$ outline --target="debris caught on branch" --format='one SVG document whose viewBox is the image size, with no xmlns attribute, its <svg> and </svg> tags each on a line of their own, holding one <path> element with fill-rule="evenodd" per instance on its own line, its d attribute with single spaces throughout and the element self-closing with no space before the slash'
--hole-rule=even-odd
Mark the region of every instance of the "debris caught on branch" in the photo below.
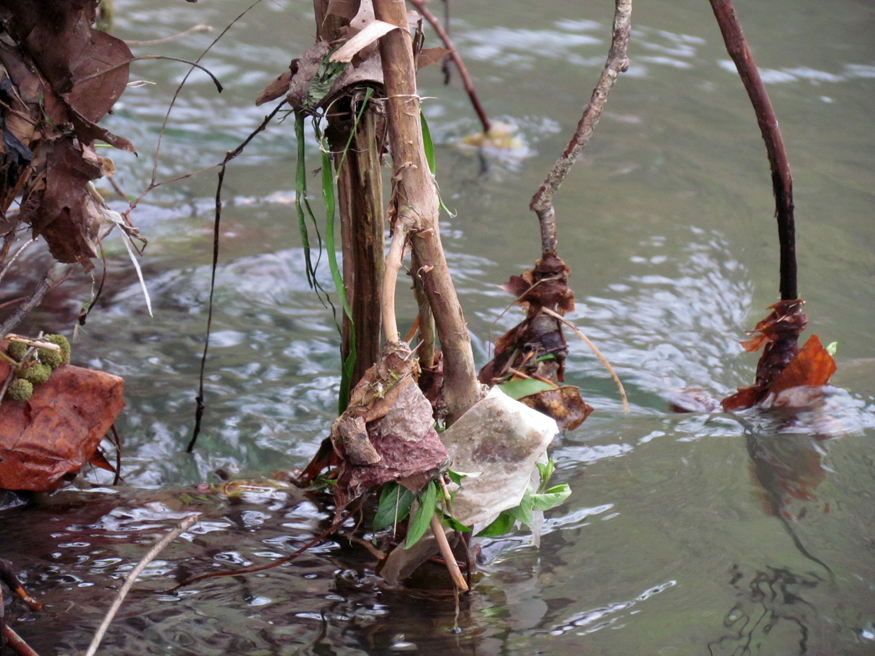
<svg viewBox="0 0 875 656">
<path fill-rule="evenodd" d="M 541 231 L 542 255 L 533 269 L 520 276 L 513 276 L 502 288 L 517 297 L 517 302 L 526 309 L 526 319 L 496 341 L 494 358 L 481 369 L 479 377 L 482 383 L 491 384 L 505 382 L 525 376 L 561 383 L 564 379 L 565 361 L 568 349 L 561 327 L 564 315 L 574 310 L 574 295 L 568 284 L 570 269 L 559 256 L 555 212 L 552 200 L 574 163 L 580 156 L 592 135 L 610 91 L 619 74 L 628 69 L 627 46 L 631 29 L 631 0 L 616 0 L 611 46 L 604 69 L 579 122 L 572 139 L 532 199 L 530 207 L 538 216 Z M 579 424 L 589 413 L 583 400 L 574 399 L 571 406 L 584 408 L 581 420 L 567 421 L 572 412 L 557 411 L 554 416 L 570 429 Z M 553 408 L 557 398 L 538 403 L 546 410 Z M 567 391 L 561 398 L 574 397 L 573 391 Z M 626 412 L 625 394 L 620 386 Z"/>
<path fill-rule="evenodd" d="M 755 111 L 770 165 L 773 192 L 775 199 L 780 251 L 780 302 L 771 306 L 772 312 L 750 332 L 755 336 L 742 344 L 747 352 L 754 352 L 764 347 L 763 354 L 758 362 L 755 385 L 744 388 L 722 401 L 723 410 L 742 410 L 762 402 L 768 397 L 773 400 L 778 394 L 793 387 L 826 385 L 837 368 L 833 359 L 814 334 L 800 351 L 797 340 L 809 321 L 801 309 L 805 302 L 798 295 L 794 210 L 791 170 L 776 114 L 749 47 L 731 0 L 710 0 L 728 52 L 736 66 Z"/>
</svg>

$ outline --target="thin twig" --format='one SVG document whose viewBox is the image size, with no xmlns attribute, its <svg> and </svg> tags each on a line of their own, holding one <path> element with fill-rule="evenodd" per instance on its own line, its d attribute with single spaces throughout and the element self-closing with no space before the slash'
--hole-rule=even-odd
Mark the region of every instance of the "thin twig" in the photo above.
<svg viewBox="0 0 875 656">
<path fill-rule="evenodd" d="M 200 368 L 199 385 L 199 392 L 196 398 L 196 407 L 195 424 L 192 437 L 187 447 L 186 452 L 191 454 L 200 431 L 202 417 L 205 409 L 204 400 L 204 377 L 213 313 L 213 305 L 216 275 L 219 253 L 221 213 L 223 204 L 221 195 L 226 167 L 229 162 L 240 154 L 256 135 L 263 131 L 284 105 L 286 101 L 282 101 L 265 117 L 260 125 L 248 135 L 246 139 L 233 150 L 227 152 L 223 161 L 219 166 L 218 180 L 215 199 L 215 216 L 213 238 L 213 247 L 211 269 L 210 290 L 208 302 L 208 313 L 205 342 Z"/>
<path fill-rule="evenodd" d="M 595 345 L 584 333 L 564 317 L 546 307 L 541 307 L 543 312 L 568 326 L 580 339 L 586 343 L 606 368 L 612 377 L 618 388 L 622 399 L 624 414 L 628 414 L 630 409 L 626 393 L 623 385 L 612 366 Z"/>
<path fill-rule="evenodd" d="M 794 209 L 792 190 L 792 179 L 788 158 L 775 112 L 749 47 L 731 0 L 709 0 L 714 12 L 723 36 L 727 51 L 735 63 L 740 76 L 754 108 L 766 148 L 772 176 L 773 192 L 775 197 L 780 249 L 780 291 L 782 300 L 796 300 L 798 296 Z"/>
<path fill-rule="evenodd" d="M 441 521 L 436 513 L 432 515 L 430 522 L 431 528 L 446 564 L 447 569 L 456 587 L 463 592 L 467 592 L 469 588 L 462 574 L 445 534 Z"/>
<path fill-rule="evenodd" d="M 466 91 L 483 128 L 484 134 L 490 131 L 491 123 L 476 94 L 472 80 L 465 65 L 452 41 L 448 32 L 437 18 L 430 11 L 425 4 L 425 0 L 410 0 L 410 2 L 430 24 L 450 52 L 448 56 L 452 58 L 458 68 Z"/>
<path fill-rule="evenodd" d="M 125 43 L 129 46 L 149 46 L 171 42 L 182 38 L 190 34 L 200 32 L 211 32 L 215 29 L 208 25 L 202 24 L 198 24 L 178 34 L 151 40 L 125 40 Z"/>
<path fill-rule="evenodd" d="M 12 331 L 23 319 L 30 311 L 39 305 L 48 291 L 68 279 L 72 270 L 71 268 L 67 274 L 57 281 L 53 281 L 52 274 L 53 268 L 50 268 L 43 279 L 28 299 L 18 307 L 14 313 L 0 326 L 0 335 L 5 335 Z"/>
<path fill-rule="evenodd" d="M 212 80 L 221 94 L 223 87 L 216 76 L 203 66 L 195 62 L 180 58 L 168 56 L 156 55 L 145 55 L 136 57 L 130 59 L 97 72 L 84 78 L 77 80 L 77 84 L 82 83 L 101 76 L 128 65 L 133 62 L 144 60 L 168 60 L 182 62 L 199 69 L 206 73 Z"/>
<path fill-rule="evenodd" d="M 557 243 L 555 213 L 552 200 L 569 171 L 588 143 L 596 126 L 610 91 L 620 73 L 628 69 L 627 47 L 631 30 L 631 10 L 632 0 L 616 0 L 612 42 L 604 69 L 580 120 L 572 138 L 546 178 L 533 197 L 529 207 L 538 215 L 541 230 L 542 248 L 544 256 L 557 254 Z"/>
<path fill-rule="evenodd" d="M 6 265 L 0 272 L 0 281 L 1 281 L 17 258 L 22 254 L 24 250 L 37 241 L 37 238 L 32 238 L 26 242 L 14 253 L 12 257 Z"/>
<path fill-rule="evenodd" d="M 129 574 L 97 631 L 87 651 L 85 656 L 94 656 L 109 626 L 134 583 L 145 568 L 176 538 L 195 523 L 199 517 L 199 512 L 187 516 L 172 530 L 153 546 Z"/>
<path fill-rule="evenodd" d="M 260 572 L 277 567 L 292 561 L 300 555 L 325 539 L 332 534 L 361 508 L 361 497 L 356 507 L 335 522 L 321 534 L 294 552 L 284 557 L 264 565 L 228 571 L 211 572 L 186 579 L 167 591 L 168 595 L 174 593 L 181 588 L 206 579 L 241 575 Z"/>
</svg>

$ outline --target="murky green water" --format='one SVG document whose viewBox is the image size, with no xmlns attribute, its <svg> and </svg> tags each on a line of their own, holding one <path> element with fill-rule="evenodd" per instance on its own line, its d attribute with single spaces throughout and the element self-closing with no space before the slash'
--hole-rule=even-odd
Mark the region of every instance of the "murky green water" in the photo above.
<svg viewBox="0 0 875 656">
<path fill-rule="evenodd" d="M 795 414 L 671 414 L 667 403 L 678 390 L 697 386 L 718 397 L 752 381 L 756 357 L 743 353 L 737 343 L 777 298 L 777 243 L 764 149 L 746 96 L 726 56 L 708 3 L 676 0 L 635 6 L 630 71 L 620 78 L 590 147 L 557 197 L 561 254 L 572 268 L 580 325 L 615 365 L 628 389 L 633 412 L 624 418 L 612 382 L 584 345 L 572 342 L 567 375 L 597 412 L 556 445 L 557 477 L 575 490 L 568 503 L 549 514 L 540 551 L 522 536 L 485 544 L 481 580 L 457 610 L 452 597 L 380 589 L 368 553 L 341 538 L 265 575 L 203 582 L 177 598 L 159 595 L 179 575 L 268 560 L 293 551 L 326 527 L 326 511 L 295 491 L 256 495 L 234 504 L 210 499 L 203 521 L 148 569 L 107 636 L 105 654 L 370 654 L 398 652 L 488 654 L 869 654 L 875 652 L 875 462 L 875 357 L 875 229 L 872 222 L 875 160 L 875 6 L 861 0 L 738 2 L 738 8 L 780 118 L 795 178 L 800 284 L 814 334 L 839 343 L 837 389 L 815 408 Z M 335 416 L 338 339 L 329 314 L 307 288 L 293 205 L 294 131 L 289 123 L 273 127 L 228 169 L 204 430 L 194 457 L 182 453 L 191 431 L 208 291 L 215 176 L 211 173 L 155 190 L 133 217 L 150 242 L 143 264 L 157 314 L 150 320 L 121 245 L 115 244 L 110 285 L 74 349 L 78 363 L 125 375 L 128 406 L 119 426 L 125 441 L 125 478 L 133 491 L 59 494 L 38 507 L 3 511 L 3 556 L 13 559 L 49 609 L 17 619 L 13 626 L 43 655 L 83 651 L 123 578 L 154 538 L 187 510 L 177 495 L 158 491 L 214 480 L 219 467 L 253 478 L 305 464 Z M 438 150 L 438 172 L 445 200 L 459 215 L 444 222 L 444 238 L 481 365 L 490 339 L 520 319 L 513 310 L 496 321 L 510 299 L 495 286 L 532 263 L 539 253 L 537 223 L 526 206 L 570 134 L 605 60 L 612 2 L 456 3 L 453 32 L 489 113 L 518 126 L 527 146 L 523 157 L 487 155 L 488 168 L 452 143 L 478 126 L 458 84 L 443 88 L 437 67 L 422 72 L 421 90 Z M 205 75 L 194 73 L 171 116 L 157 172 L 166 179 L 216 162 L 260 121 L 266 111 L 251 104 L 256 94 L 310 44 L 314 30 L 308 2 L 264 0 L 202 60 L 227 86 L 218 96 Z M 156 136 L 184 64 L 151 61 L 133 64 L 133 77 L 155 83 L 129 90 L 106 127 L 135 141 L 142 156 L 115 155 L 120 185 L 136 195 L 149 180 Z M 203 22 L 221 29 L 245 4 L 118 1 L 117 35 L 135 40 L 162 37 Z M 69 327 L 91 283 L 84 279 L 32 320 L 34 329 Z M 215 34 L 135 51 L 195 58 Z M 46 326 L 60 310 L 68 324 Z M 412 320 L 411 302 L 400 313 Z"/>
</svg>

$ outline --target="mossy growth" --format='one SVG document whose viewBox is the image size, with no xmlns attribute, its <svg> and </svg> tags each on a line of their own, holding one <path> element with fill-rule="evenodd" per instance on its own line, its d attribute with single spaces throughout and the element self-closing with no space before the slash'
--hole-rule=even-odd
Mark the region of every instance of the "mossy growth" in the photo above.
<svg viewBox="0 0 875 656">
<path fill-rule="evenodd" d="M 17 378 L 12 381 L 7 389 L 6 394 L 12 401 L 24 402 L 28 401 L 31 397 L 33 393 L 33 384 L 29 381 L 22 378 Z"/>
</svg>

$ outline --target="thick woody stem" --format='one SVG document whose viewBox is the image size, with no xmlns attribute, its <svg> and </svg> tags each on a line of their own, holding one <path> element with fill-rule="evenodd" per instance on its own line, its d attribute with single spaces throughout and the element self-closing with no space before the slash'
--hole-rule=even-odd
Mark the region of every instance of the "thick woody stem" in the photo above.
<svg viewBox="0 0 875 656">
<path fill-rule="evenodd" d="M 780 245 L 780 291 L 782 300 L 794 300 L 798 299 L 794 209 L 792 194 L 792 178 L 787 155 L 775 112 L 755 62 L 750 51 L 738 17 L 730 0 L 710 0 L 728 52 L 734 62 L 755 110 L 766 148 L 771 170 Z"/>
<path fill-rule="evenodd" d="M 410 0 L 410 2 L 429 23 L 450 51 L 449 55 L 457 66 L 466 92 L 482 125 L 484 133 L 488 133 L 491 127 L 491 123 L 476 94 L 472 80 L 462 59 L 452 41 L 449 34 L 438 19 L 429 11 L 425 4 L 425 0 Z"/>
<path fill-rule="evenodd" d="M 426 161 L 420 121 L 420 101 L 416 87 L 412 43 L 407 27 L 406 7 L 403 0 L 374 0 L 376 18 L 402 28 L 388 33 L 379 41 L 387 99 L 386 104 L 390 143 L 394 170 L 394 192 L 392 202 L 396 210 L 395 231 L 406 225 L 410 233 L 410 241 L 420 267 L 418 272 L 434 316 L 444 358 L 445 370 L 444 396 L 448 411 L 447 422 L 452 423 L 479 399 L 479 385 L 477 381 L 470 338 L 456 291 L 452 282 L 440 238 L 438 221 L 439 205 L 436 187 Z"/>
<path fill-rule="evenodd" d="M 543 257 L 557 254 L 557 244 L 555 216 L 552 199 L 575 162 L 583 151 L 592 135 L 611 89 L 620 73 L 628 69 L 627 48 L 631 27 L 631 0 L 616 0 L 612 44 L 604 69 L 579 122 L 573 137 L 532 199 L 529 207 L 538 215 L 541 228 Z"/>
</svg>

